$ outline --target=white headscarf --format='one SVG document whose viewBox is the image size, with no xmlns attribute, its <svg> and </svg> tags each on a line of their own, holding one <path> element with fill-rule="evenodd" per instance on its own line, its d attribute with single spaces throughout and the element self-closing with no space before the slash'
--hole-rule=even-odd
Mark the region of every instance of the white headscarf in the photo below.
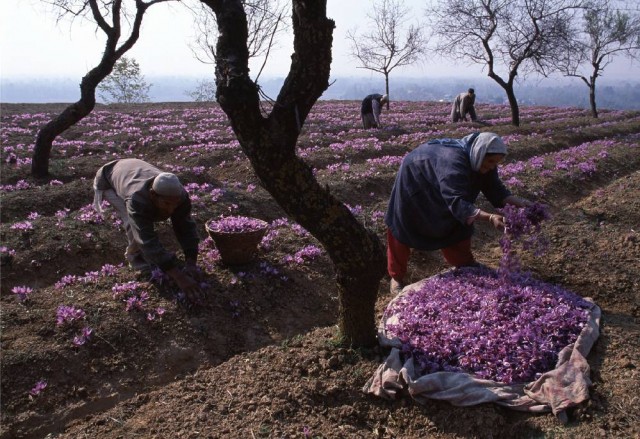
<svg viewBox="0 0 640 439">
<path fill-rule="evenodd" d="M 494 133 L 484 132 L 478 135 L 473 142 L 469 151 L 469 155 L 472 168 L 474 171 L 478 172 L 487 153 L 507 154 L 507 148 L 500 136 Z"/>
</svg>

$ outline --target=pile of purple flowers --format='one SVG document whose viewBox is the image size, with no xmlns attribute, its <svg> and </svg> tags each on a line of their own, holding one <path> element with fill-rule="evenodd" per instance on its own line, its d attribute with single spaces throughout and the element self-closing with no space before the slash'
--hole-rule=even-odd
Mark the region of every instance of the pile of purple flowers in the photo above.
<svg viewBox="0 0 640 439">
<path fill-rule="evenodd" d="M 561 350 L 575 341 L 588 319 L 592 304 L 579 296 L 557 286 L 540 281 L 520 272 L 520 263 L 516 251 L 517 247 L 538 252 L 544 251 L 546 243 L 540 237 L 541 223 L 550 217 L 547 206 L 537 203 L 525 208 L 507 206 L 504 210 L 506 229 L 501 241 L 503 256 L 498 270 L 476 267 L 458 269 L 430 278 L 417 290 L 409 292 L 390 305 L 385 312 L 385 322 L 391 316 L 397 316 L 397 322 L 387 324 L 388 335 L 402 341 L 404 353 L 413 357 L 422 375 L 439 371 L 466 372 L 481 378 L 509 384 L 533 381 L 543 373 L 554 368 Z"/>
<path fill-rule="evenodd" d="M 211 220 L 207 223 L 207 228 L 211 231 L 221 233 L 236 233 L 251 232 L 264 229 L 269 226 L 267 222 L 258 219 L 244 216 L 221 216 L 220 218 Z"/>
<path fill-rule="evenodd" d="M 466 372 L 478 377 L 508 384 L 530 382 L 555 366 L 559 351 L 574 341 L 588 320 L 591 303 L 572 293 L 557 286 L 541 282 L 526 276 L 502 277 L 494 269 L 471 267 L 451 271 L 428 279 L 420 289 L 409 292 L 390 305 L 385 312 L 385 321 L 392 315 L 397 316 L 397 323 L 387 323 L 388 336 L 397 338 L 402 342 L 404 353 L 413 357 L 421 375 L 439 371 Z"/>
</svg>

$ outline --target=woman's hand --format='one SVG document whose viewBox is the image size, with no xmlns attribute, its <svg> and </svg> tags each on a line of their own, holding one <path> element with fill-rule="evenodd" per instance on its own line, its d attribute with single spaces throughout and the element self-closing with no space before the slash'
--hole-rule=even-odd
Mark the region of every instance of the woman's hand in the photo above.
<svg viewBox="0 0 640 439">
<path fill-rule="evenodd" d="M 504 217 L 498 214 L 490 214 L 488 219 L 491 224 L 497 229 L 503 229 L 505 228 Z"/>
</svg>

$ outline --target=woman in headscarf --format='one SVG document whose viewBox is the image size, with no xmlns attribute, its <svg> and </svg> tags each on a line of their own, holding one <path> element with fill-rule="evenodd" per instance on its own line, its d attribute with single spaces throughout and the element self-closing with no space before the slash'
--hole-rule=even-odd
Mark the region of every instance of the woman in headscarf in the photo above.
<svg viewBox="0 0 640 439">
<path fill-rule="evenodd" d="M 385 220 L 387 227 L 387 248 L 388 272 L 391 278 L 391 291 L 396 294 L 404 287 L 411 248 L 423 250 L 441 250 L 446 261 L 456 267 L 475 265 L 475 260 L 471 251 L 471 239 L 474 221 L 487 221 L 497 228 L 504 228 L 504 217 L 498 214 L 486 212 L 473 205 L 481 191 L 493 206 L 499 208 L 507 204 L 523 207 L 531 204 L 530 201 L 512 195 L 499 178 L 497 168 L 507 154 L 507 149 L 502 139 L 494 133 L 475 133 L 460 139 L 443 139 L 433 140 L 419 146 L 407 155 L 403 160 L 392 190 Z"/>
</svg>

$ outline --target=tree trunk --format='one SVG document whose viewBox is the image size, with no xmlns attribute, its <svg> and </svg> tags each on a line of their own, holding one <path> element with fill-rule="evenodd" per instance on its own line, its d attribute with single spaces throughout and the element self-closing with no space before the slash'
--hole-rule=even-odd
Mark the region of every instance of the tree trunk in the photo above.
<svg viewBox="0 0 640 439">
<path fill-rule="evenodd" d="M 333 196 L 327 187 L 322 187 L 315 178 L 311 168 L 296 155 L 295 147 L 302 126 L 313 105 L 328 87 L 334 22 L 326 18 L 326 0 L 311 2 L 300 0 L 293 0 L 294 53 L 290 70 L 271 113 L 266 119 L 260 112 L 258 88 L 249 78 L 246 17 L 240 0 L 201 0 L 216 12 L 220 35 L 216 52 L 216 77 L 218 101 L 228 117 L 241 146 L 262 184 L 287 214 L 306 229 L 322 243 L 334 265 L 339 296 L 339 329 L 344 343 L 360 346 L 370 346 L 376 342 L 374 317 L 377 289 L 385 271 L 385 254 L 380 240 L 355 219 L 346 206 Z"/>
<path fill-rule="evenodd" d="M 509 83 L 505 89 L 510 106 L 511 112 L 512 121 L 512 125 L 519 127 L 520 125 L 519 109 L 518 102 L 515 96 L 512 83 Z"/>
<path fill-rule="evenodd" d="M 516 126 L 516 127 L 520 125 L 519 108 L 517 100 L 515 96 L 513 85 L 515 78 L 517 75 L 517 71 L 511 71 L 509 75 L 509 79 L 510 80 L 506 81 L 494 72 L 491 68 L 488 76 L 498 83 L 505 91 L 510 105 L 512 120 L 512 125 Z"/>
<path fill-rule="evenodd" d="M 88 115 L 95 108 L 95 91 L 100 81 L 106 77 L 112 70 L 113 64 L 109 65 L 101 65 L 91 70 L 82 80 L 80 86 L 81 92 L 81 96 L 80 100 L 70 105 L 61 113 L 55 118 L 46 124 L 38 133 L 35 144 L 31 170 L 33 176 L 39 178 L 46 177 L 49 173 L 49 162 L 53 141 L 62 133 Z"/>
<path fill-rule="evenodd" d="M 322 243 L 334 265 L 339 296 L 339 319 L 338 324 L 341 335 L 347 343 L 362 346 L 375 344 L 375 304 L 379 283 L 385 272 L 385 254 L 381 243 L 374 233 L 366 230 L 353 216 L 345 205 L 333 196 L 317 182 L 310 167 L 296 156 L 279 157 L 278 150 L 282 143 L 272 135 L 271 138 L 264 138 L 260 146 L 267 153 L 261 157 L 251 156 L 253 167 L 265 188 L 274 198 L 287 214 L 294 219 Z"/>
<path fill-rule="evenodd" d="M 351 270 L 357 275 L 353 277 L 342 276 L 338 273 L 337 283 L 340 301 L 340 305 L 338 321 L 340 334 L 344 335 L 348 344 L 356 346 L 371 346 L 376 343 L 375 332 L 376 325 L 375 318 L 375 304 L 381 277 L 380 270 L 384 271 L 384 257 L 382 261 L 374 261 L 369 270 Z M 372 236 L 371 240 L 377 240 L 376 236 Z M 378 253 L 382 251 L 375 249 Z"/>
<path fill-rule="evenodd" d="M 40 178 L 49 176 L 49 161 L 53 142 L 56 137 L 84 118 L 94 109 L 96 101 L 95 96 L 96 89 L 100 82 L 112 72 L 115 64 L 135 43 L 138 39 L 143 16 L 148 7 L 162 0 L 147 3 L 136 1 L 136 11 L 129 37 L 118 49 L 117 45 L 121 35 L 120 27 L 122 0 L 117 0 L 109 2 L 113 19 L 113 25 L 109 26 L 104 18 L 97 2 L 92 0 L 84 3 L 85 7 L 89 6 L 98 25 L 105 33 L 107 37 L 105 48 L 100 63 L 86 74 L 82 79 L 80 86 L 81 92 L 80 100 L 69 106 L 59 115 L 44 126 L 37 135 L 31 170 L 33 177 Z"/>
<path fill-rule="evenodd" d="M 389 83 L 389 72 L 385 72 L 385 92 L 389 98 L 386 103 L 386 107 L 388 111 L 390 106 L 390 102 Z"/>
<path fill-rule="evenodd" d="M 589 84 L 589 96 L 590 104 L 592 115 L 594 118 L 598 118 L 598 113 L 596 103 L 596 90 L 595 77 L 592 77 L 592 78 Z"/>
</svg>

